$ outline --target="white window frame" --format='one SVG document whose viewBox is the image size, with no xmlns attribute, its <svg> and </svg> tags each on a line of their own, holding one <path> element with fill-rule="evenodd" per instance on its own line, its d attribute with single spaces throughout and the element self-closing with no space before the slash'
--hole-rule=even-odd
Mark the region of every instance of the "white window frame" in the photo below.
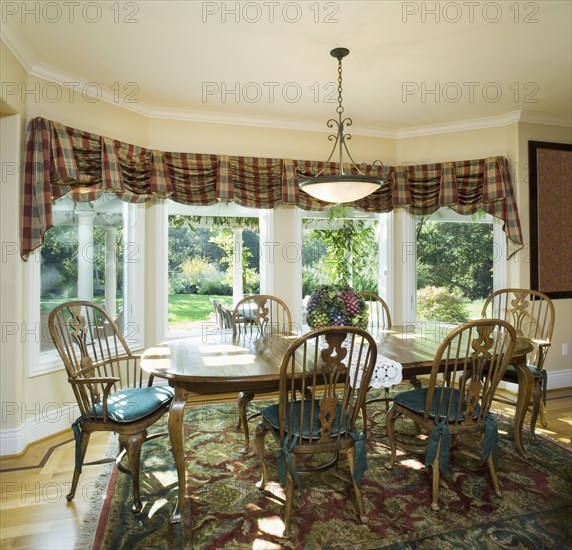
<svg viewBox="0 0 572 550">
<path fill-rule="evenodd" d="M 145 317 L 144 302 L 144 259 L 145 212 L 144 205 L 124 203 L 123 208 L 124 219 L 123 238 L 125 244 L 124 257 L 124 326 L 125 339 L 133 352 L 144 348 L 144 321 Z M 40 307 L 41 299 L 41 254 L 39 248 L 30 255 L 25 267 L 25 319 L 21 337 L 25 339 L 25 362 L 28 366 L 28 374 L 29 378 L 63 370 L 63 365 L 56 349 L 43 352 L 40 349 L 41 333 Z"/>
<path fill-rule="evenodd" d="M 387 213 L 379 214 L 378 221 L 378 295 L 382 297 L 387 304 L 390 312 L 394 312 L 394 270 L 389 268 L 394 256 L 394 216 L 392 211 Z"/>
<path fill-rule="evenodd" d="M 413 253 L 406 255 L 404 270 L 405 275 L 404 290 L 402 301 L 404 320 L 413 322 L 417 321 L 416 300 L 417 287 L 416 280 L 417 251 L 416 242 L 416 217 L 406 212 L 403 218 L 403 224 L 402 228 L 405 242 L 414 244 L 413 249 Z M 493 260 L 494 264 L 493 277 L 493 291 L 506 287 L 507 273 L 506 263 L 507 255 L 506 235 L 503 229 L 503 222 L 495 217 L 492 217 L 493 229 Z"/>
</svg>

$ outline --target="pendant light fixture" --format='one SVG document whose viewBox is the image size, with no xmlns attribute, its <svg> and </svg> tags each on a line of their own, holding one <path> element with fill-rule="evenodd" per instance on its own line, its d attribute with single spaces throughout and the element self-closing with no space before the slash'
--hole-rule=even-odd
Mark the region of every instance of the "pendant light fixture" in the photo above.
<svg viewBox="0 0 572 550">
<path fill-rule="evenodd" d="M 300 189 L 310 195 L 325 202 L 338 203 L 344 203 L 356 201 L 365 197 L 379 189 L 383 184 L 385 180 L 364 174 L 356 164 L 348 150 L 346 142 L 352 138 L 350 134 L 344 134 L 344 127 L 352 124 L 351 118 L 341 118 L 344 110 L 342 103 L 342 59 L 349 54 L 349 49 L 340 47 L 331 50 L 330 55 L 338 60 L 338 105 L 336 109 L 338 119 L 329 119 L 326 125 L 330 128 L 337 128 L 337 133 L 327 137 L 330 141 L 335 140 L 332 150 L 321 171 L 315 176 L 299 182 Z M 331 175 L 322 175 L 337 149 L 339 157 L 339 174 Z M 344 168 L 343 154 L 344 149 L 352 165 Z M 374 161 L 373 166 L 384 166 L 380 161 Z M 352 173 L 351 167 L 358 173 Z"/>
</svg>

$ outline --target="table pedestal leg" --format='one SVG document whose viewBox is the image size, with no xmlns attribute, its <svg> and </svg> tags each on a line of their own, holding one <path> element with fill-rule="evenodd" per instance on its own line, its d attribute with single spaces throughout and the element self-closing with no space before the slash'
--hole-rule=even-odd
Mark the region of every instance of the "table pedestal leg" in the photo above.
<svg viewBox="0 0 572 550">
<path fill-rule="evenodd" d="M 241 452 L 247 453 L 249 449 L 249 430 L 247 418 L 247 410 L 248 404 L 252 401 L 254 397 L 254 393 L 248 392 L 240 392 L 238 402 L 239 416 L 238 429 L 242 427 L 245 439 L 245 445 Z"/>
<path fill-rule="evenodd" d="M 184 452 L 183 423 L 184 410 L 186 403 L 186 393 L 175 387 L 175 396 L 170 408 L 168 422 L 168 428 L 172 450 L 176 466 L 178 481 L 178 497 L 176 507 L 171 519 L 171 523 L 179 523 L 181 520 L 181 516 L 185 501 L 186 491 L 186 477 Z"/>
<path fill-rule="evenodd" d="M 516 449 L 523 458 L 529 459 L 525 451 L 522 440 L 522 429 L 526 413 L 532 394 L 534 382 L 533 376 L 526 364 L 525 360 L 514 365 L 518 376 L 518 393 L 514 424 L 514 437 Z"/>
</svg>

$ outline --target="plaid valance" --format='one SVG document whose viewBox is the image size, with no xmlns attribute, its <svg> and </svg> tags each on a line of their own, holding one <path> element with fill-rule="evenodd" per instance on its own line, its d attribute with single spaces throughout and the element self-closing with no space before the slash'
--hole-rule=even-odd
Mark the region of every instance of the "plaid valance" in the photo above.
<svg viewBox="0 0 572 550">
<path fill-rule="evenodd" d="M 298 181 L 315 174 L 324 167 L 324 162 L 203 154 L 163 152 L 129 144 L 73 128 L 38 117 L 32 120 L 28 129 L 25 150 L 25 168 L 22 203 L 22 256 L 25 260 L 29 253 L 42 245 L 45 232 L 52 227 L 52 202 L 65 194 L 78 202 L 95 201 L 102 193 L 111 192 L 124 201 L 138 203 L 157 198 L 167 198 L 183 204 L 208 205 L 220 201 L 233 201 L 245 207 L 271 209 L 282 205 L 295 205 L 305 210 L 322 210 L 330 205 L 299 191 Z M 509 257 L 523 246 L 520 224 L 507 158 L 490 157 L 485 159 L 417 165 L 385 167 L 386 185 L 374 193 L 351 205 L 365 211 L 382 213 L 401 207 L 414 214 L 429 214 L 446 205 L 461 214 L 473 214 L 480 208 L 503 221 L 509 245 Z M 381 176 L 381 168 L 369 165 L 364 168 L 365 173 Z M 337 172 L 337 163 L 329 163 L 324 170 L 325 174 Z"/>
</svg>

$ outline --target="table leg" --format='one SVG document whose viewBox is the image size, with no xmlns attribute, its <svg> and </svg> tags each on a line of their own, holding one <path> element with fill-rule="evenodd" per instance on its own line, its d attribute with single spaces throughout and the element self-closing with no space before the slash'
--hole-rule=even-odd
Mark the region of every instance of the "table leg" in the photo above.
<svg viewBox="0 0 572 550">
<path fill-rule="evenodd" d="M 422 384 L 415 374 L 414 375 L 409 377 L 409 381 L 414 388 L 416 389 L 420 389 L 422 388 Z"/>
<path fill-rule="evenodd" d="M 170 407 L 168 422 L 168 428 L 172 450 L 176 466 L 178 481 L 178 497 L 176 507 L 171 519 L 171 523 L 180 523 L 182 511 L 184 506 L 186 493 L 186 479 L 183 432 L 183 422 L 184 410 L 186 403 L 186 392 L 179 388 L 175 388 L 175 396 Z"/>
<path fill-rule="evenodd" d="M 238 429 L 242 427 L 245 440 L 245 444 L 242 453 L 247 453 L 249 449 L 249 428 L 247 418 L 247 410 L 248 404 L 252 401 L 254 397 L 254 393 L 248 392 L 240 392 L 238 402 L 239 416 Z"/>
<path fill-rule="evenodd" d="M 526 413 L 532 394 L 534 383 L 534 379 L 530 370 L 526 365 L 526 355 L 523 360 L 514 363 L 518 378 L 518 393 L 514 423 L 514 437 L 516 449 L 523 458 L 529 459 L 525 451 L 522 440 L 522 429 Z"/>
</svg>

